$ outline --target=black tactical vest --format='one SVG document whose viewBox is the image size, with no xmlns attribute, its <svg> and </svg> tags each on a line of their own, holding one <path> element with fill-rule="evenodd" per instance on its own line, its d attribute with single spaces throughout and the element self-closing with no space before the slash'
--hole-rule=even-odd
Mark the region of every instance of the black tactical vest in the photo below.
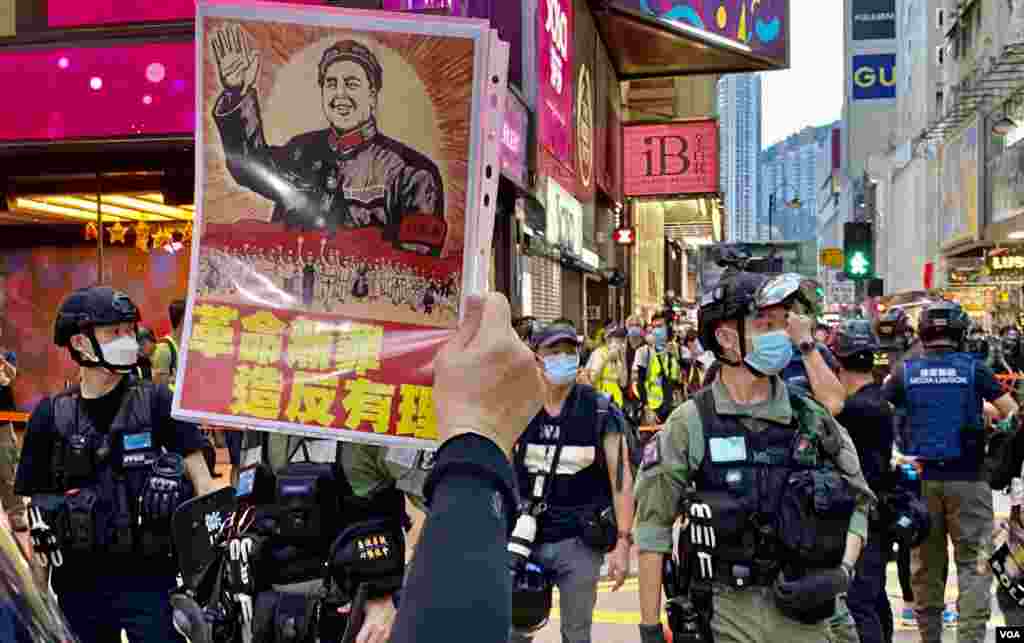
<svg viewBox="0 0 1024 643">
<path fill-rule="evenodd" d="M 64 547 L 66 553 L 85 555 L 92 553 L 130 554 L 138 551 L 141 544 L 137 503 L 162 445 L 155 442 L 153 410 L 155 387 L 152 383 L 133 379 L 128 382 L 120 407 L 107 432 L 100 431 L 82 407 L 80 391 L 76 388 L 59 394 L 52 399 L 54 422 L 57 438 L 53 453 L 52 488 L 65 496 L 67 508 L 67 530 Z"/>
</svg>

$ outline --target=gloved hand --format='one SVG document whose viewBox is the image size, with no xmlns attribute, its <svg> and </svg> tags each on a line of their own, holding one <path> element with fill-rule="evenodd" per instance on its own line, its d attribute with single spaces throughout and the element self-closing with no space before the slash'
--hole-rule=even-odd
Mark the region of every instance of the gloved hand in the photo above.
<svg viewBox="0 0 1024 643">
<path fill-rule="evenodd" d="M 653 625 L 640 624 L 639 627 L 641 643 L 666 643 L 664 632 L 661 623 Z"/>
<path fill-rule="evenodd" d="M 140 521 L 144 526 L 164 523 L 168 522 L 179 505 L 187 499 L 186 488 L 185 467 L 183 458 L 176 454 L 163 454 L 153 463 L 153 471 L 143 488 L 140 505 Z"/>
<path fill-rule="evenodd" d="M 787 616 L 802 623 L 816 623 L 820 621 L 821 607 L 826 604 L 830 605 L 825 612 L 825 618 L 834 610 L 834 602 L 835 597 L 848 591 L 851 579 L 849 572 L 842 566 L 832 569 L 817 571 L 794 581 L 786 581 L 782 573 L 777 580 L 774 589 L 776 606 Z"/>
</svg>

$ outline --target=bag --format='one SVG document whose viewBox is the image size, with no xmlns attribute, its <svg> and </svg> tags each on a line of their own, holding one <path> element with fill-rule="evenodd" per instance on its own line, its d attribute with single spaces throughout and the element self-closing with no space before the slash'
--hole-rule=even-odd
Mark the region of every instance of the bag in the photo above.
<svg viewBox="0 0 1024 643">
<path fill-rule="evenodd" d="M 799 470 L 790 476 L 781 497 L 777 517 L 778 538 L 783 549 L 783 560 L 802 569 L 822 569 L 838 567 L 842 561 L 850 519 L 854 511 L 856 502 L 850 485 L 838 472 L 830 469 Z"/>
<path fill-rule="evenodd" d="M 609 506 L 599 510 L 593 510 L 584 515 L 582 522 L 582 534 L 581 539 L 586 546 L 605 555 L 615 549 L 618 539 L 618 527 L 613 506 Z"/>
</svg>

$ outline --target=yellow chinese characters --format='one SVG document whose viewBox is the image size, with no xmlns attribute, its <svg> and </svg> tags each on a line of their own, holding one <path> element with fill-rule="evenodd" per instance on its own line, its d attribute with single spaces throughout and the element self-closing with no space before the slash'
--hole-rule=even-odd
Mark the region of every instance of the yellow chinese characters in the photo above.
<svg viewBox="0 0 1024 643">
<path fill-rule="evenodd" d="M 388 433 L 390 424 L 392 400 L 396 386 L 376 383 L 361 378 L 360 379 L 345 381 L 345 387 L 348 392 L 342 401 L 342 405 L 347 414 L 344 426 L 350 429 L 358 430 L 364 422 L 369 423 L 377 433 Z"/>
<path fill-rule="evenodd" d="M 237 368 L 233 385 L 233 402 L 230 408 L 232 413 L 276 421 L 280 416 L 283 381 L 281 373 L 277 368 L 266 366 L 252 366 L 242 365 Z"/>
<path fill-rule="evenodd" d="M 420 439 L 438 439 L 437 424 L 432 397 L 432 388 L 427 386 L 407 385 L 402 385 L 399 408 L 399 421 L 397 432 L 398 436 L 413 436 Z"/>
<path fill-rule="evenodd" d="M 294 373 L 290 399 L 286 413 L 287 420 L 305 424 L 318 424 L 322 426 L 333 426 L 336 416 L 332 411 L 336 400 L 339 378 L 324 374 L 298 371 Z"/>
<path fill-rule="evenodd" d="M 332 368 L 331 353 L 335 340 L 334 334 L 329 331 L 330 327 L 314 320 L 299 318 L 292 322 L 289 335 L 287 361 L 289 368 L 313 371 L 327 371 Z"/>
<path fill-rule="evenodd" d="M 390 554 L 390 543 L 386 537 L 378 535 L 360 539 L 358 542 L 359 553 L 361 560 L 374 560 L 388 557 Z"/>
<path fill-rule="evenodd" d="M 279 362 L 282 358 L 284 338 L 283 334 L 287 324 L 268 311 L 261 311 L 241 318 L 242 331 L 240 346 L 240 357 L 241 361 L 267 365 Z"/>
<path fill-rule="evenodd" d="M 226 306 L 204 304 L 196 306 L 193 312 L 194 321 L 190 338 L 189 348 L 209 358 L 234 357 L 234 345 L 236 334 L 233 322 L 237 321 L 239 314 L 236 309 Z"/>
<path fill-rule="evenodd" d="M 378 370 L 380 366 L 380 357 L 383 345 L 383 329 L 378 326 L 359 324 L 353 324 L 349 331 L 339 334 L 336 345 L 336 361 L 337 369 L 343 373 L 353 372 L 360 377 L 370 370 Z"/>
</svg>

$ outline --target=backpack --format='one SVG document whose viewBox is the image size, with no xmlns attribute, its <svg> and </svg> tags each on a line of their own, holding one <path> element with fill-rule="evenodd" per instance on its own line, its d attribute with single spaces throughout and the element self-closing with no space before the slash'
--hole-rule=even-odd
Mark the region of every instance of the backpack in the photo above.
<svg viewBox="0 0 1024 643">
<path fill-rule="evenodd" d="M 597 404 L 598 414 L 606 414 L 605 422 L 611 421 L 613 417 L 618 419 L 622 427 L 623 438 L 620 442 L 618 464 L 616 475 L 616 487 L 618 491 L 622 490 L 624 482 L 624 462 L 628 459 L 634 482 L 638 473 L 643 456 L 643 446 L 637 425 L 629 420 L 618 406 L 607 396 L 599 394 Z"/>
</svg>

